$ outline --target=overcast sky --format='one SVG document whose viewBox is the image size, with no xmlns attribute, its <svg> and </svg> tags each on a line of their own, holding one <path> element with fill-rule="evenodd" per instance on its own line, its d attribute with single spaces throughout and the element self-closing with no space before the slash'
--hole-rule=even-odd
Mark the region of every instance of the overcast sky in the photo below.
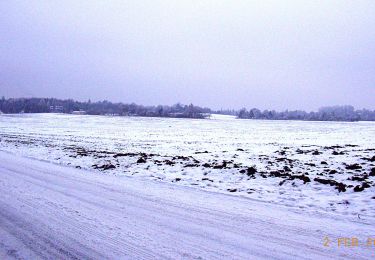
<svg viewBox="0 0 375 260">
<path fill-rule="evenodd" d="M 225 108 L 258 107 L 262 109 L 301 109 L 314 110 L 324 105 L 351 104 L 358 108 L 375 108 L 375 1 L 343 1 L 272 1 L 170 0 L 98 1 L 90 0 L 59 1 L 1 0 L 0 5 L 0 94 L 9 97 L 49 97 L 133 102 L 149 105 L 156 104 L 192 103 L 213 108 Z"/>
</svg>

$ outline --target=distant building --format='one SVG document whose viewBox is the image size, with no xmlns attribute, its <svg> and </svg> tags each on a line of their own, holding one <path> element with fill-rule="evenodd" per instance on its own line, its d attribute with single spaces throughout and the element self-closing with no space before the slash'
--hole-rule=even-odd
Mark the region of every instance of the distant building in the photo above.
<svg viewBox="0 0 375 260">
<path fill-rule="evenodd" d="M 117 113 L 106 113 L 103 115 L 108 116 L 119 116 L 119 114 Z"/>
<path fill-rule="evenodd" d="M 50 112 L 53 113 L 62 113 L 63 111 L 63 106 L 50 106 Z"/>
<path fill-rule="evenodd" d="M 86 111 L 80 110 L 78 111 L 73 111 L 72 114 L 77 115 L 85 115 L 86 113 Z"/>
</svg>

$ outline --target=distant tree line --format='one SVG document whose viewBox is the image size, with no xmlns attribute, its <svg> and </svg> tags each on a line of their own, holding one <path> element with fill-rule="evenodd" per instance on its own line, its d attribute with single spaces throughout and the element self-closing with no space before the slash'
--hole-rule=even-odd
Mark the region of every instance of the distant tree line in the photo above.
<svg viewBox="0 0 375 260">
<path fill-rule="evenodd" d="M 366 109 L 359 110 L 355 110 L 353 106 L 347 106 L 338 106 L 324 107 L 320 108 L 318 112 L 307 112 L 299 110 L 291 111 L 287 110 L 282 112 L 277 112 L 273 110 L 266 110 L 262 111 L 256 108 L 248 110 L 244 108 L 238 112 L 237 117 L 243 119 L 257 119 L 280 120 L 296 120 L 319 121 L 375 121 L 375 110 L 373 111 Z"/>
<path fill-rule="evenodd" d="M 218 110 L 211 112 L 217 114 L 228 115 L 237 116 L 239 113 L 239 111 L 234 109 L 221 109 L 219 110 Z"/>
<path fill-rule="evenodd" d="M 3 113 L 51 113 L 55 112 L 64 113 L 77 113 L 93 115 L 110 115 L 133 116 L 159 117 L 204 118 L 211 113 L 211 109 L 194 106 L 193 104 L 187 105 L 177 104 L 170 106 L 163 105 L 153 106 L 146 106 L 134 104 L 114 103 L 107 101 L 92 102 L 89 100 L 86 102 L 75 101 L 71 99 L 63 100 L 52 98 L 13 98 L 5 99 L 3 96 L 0 101 L 0 111 Z"/>
<path fill-rule="evenodd" d="M 212 113 L 237 116 L 237 118 L 244 119 L 281 120 L 296 120 L 319 121 L 375 121 L 375 110 L 361 109 L 363 110 L 355 110 L 353 106 L 340 106 L 322 107 L 316 112 L 308 112 L 300 110 L 278 112 L 274 110 L 266 110 L 262 111 L 256 108 L 248 110 L 245 108 L 238 110 L 231 109 L 214 111 L 208 108 L 191 105 L 183 105 L 179 103 L 171 106 L 162 105 L 154 106 L 146 106 L 135 104 L 114 103 L 107 101 L 92 102 L 89 100 L 85 102 L 76 101 L 71 99 L 63 100 L 52 98 L 12 98 L 6 99 L 3 96 L 0 100 L 0 113 L 77 113 L 93 115 L 109 115 L 132 116 L 159 117 L 194 118 L 206 118 Z"/>
</svg>

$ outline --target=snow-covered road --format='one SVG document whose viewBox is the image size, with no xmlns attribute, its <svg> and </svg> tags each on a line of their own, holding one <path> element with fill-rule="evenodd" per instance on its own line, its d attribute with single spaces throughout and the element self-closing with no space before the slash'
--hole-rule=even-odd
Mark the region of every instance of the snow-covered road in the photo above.
<svg viewBox="0 0 375 260">
<path fill-rule="evenodd" d="M 330 213 L 316 213 L 274 205 L 254 200 L 137 178 L 102 175 L 99 173 L 65 167 L 0 152 L 0 259 L 14 258 L 19 259 L 151 259 L 160 258 L 182 259 L 255 259 L 259 258 L 288 259 L 331 259 L 344 258 L 367 259 L 375 256 L 375 246 L 366 246 L 367 238 L 375 237 L 374 226 L 374 219 L 362 219 Z M 350 247 L 339 246 L 337 240 L 344 237 L 358 237 L 360 246 Z M 325 237 L 327 242 L 328 247 L 324 247 Z"/>
</svg>

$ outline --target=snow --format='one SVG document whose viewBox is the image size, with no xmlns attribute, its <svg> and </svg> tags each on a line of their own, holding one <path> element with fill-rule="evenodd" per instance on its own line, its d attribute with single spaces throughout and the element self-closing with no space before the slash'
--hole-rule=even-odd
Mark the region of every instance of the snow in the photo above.
<svg viewBox="0 0 375 260">
<path fill-rule="evenodd" d="M 359 217 L 363 220 L 375 217 L 375 176 L 368 176 L 374 167 L 375 163 L 368 160 L 375 155 L 375 122 L 321 122 L 238 120 L 231 116 L 215 115 L 208 120 L 189 119 L 90 116 L 53 114 L 1 115 L 0 120 L 0 150 L 41 160 L 100 172 L 104 175 L 129 176 L 160 181 L 243 197 L 316 212 L 334 212 L 350 217 Z M 273 171 L 283 171 L 285 166 L 291 169 L 290 175 L 308 176 L 310 183 L 295 178 L 270 176 Z M 316 178 L 333 181 L 347 185 L 344 193 L 333 186 L 316 182 Z M 253 177 L 239 171 L 255 166 L 257 171 Z M 360 192 L 354 192 L 354 188 L 366 182 L 370 183 L 369 187 Z M 348 170 L 347 166 L 356 163 L 362 168 L 358 170 Z M 145 157 L 145 163 L 136 163 L 141 157 Z M 350 179 L 353 177 L 366 179 L 363 181 Z M 228 166 L 220 168 L 224 160 Z M 111 169 L 104 170 L 103 166 L 111 166 Z M 125 156 L 114 156 L 120 152 Z M 338 173 L 331 174 L 332 169 Z M 335 151 L 340 155 L 332 155 Z"/>
<path fill-rule="evenodd" d="M 0 255 L 0 259 L 38 259 L 42 258 L 55 259 L 304 259 L 368 259 L 374 256 L 374 247 L 365 246 L 366 239 L 374 235 L 373 220 L 363 220 L 334 213 L 313 212 L 307 209 L 292 208 L 258 201 L 252 199 L 213 192 L 173 184 L 134 177 L 104 174 L 97 171 L 82 170 L 27 158 L 4 152 L 0 152 Z M 339 247 L 335 241 L 343 237 L 358 237 L 360 243 L 358 247 Z M 324 247 L 325 236 L 331 240 L 329 247 Z"/>
<path fill-rule="evenodd" d="M 215 114 L 211 114 L 210 119 L 213 120 L 232 120 L 236 119 L 236 116 L 229 115 Z"/>
</svg>

